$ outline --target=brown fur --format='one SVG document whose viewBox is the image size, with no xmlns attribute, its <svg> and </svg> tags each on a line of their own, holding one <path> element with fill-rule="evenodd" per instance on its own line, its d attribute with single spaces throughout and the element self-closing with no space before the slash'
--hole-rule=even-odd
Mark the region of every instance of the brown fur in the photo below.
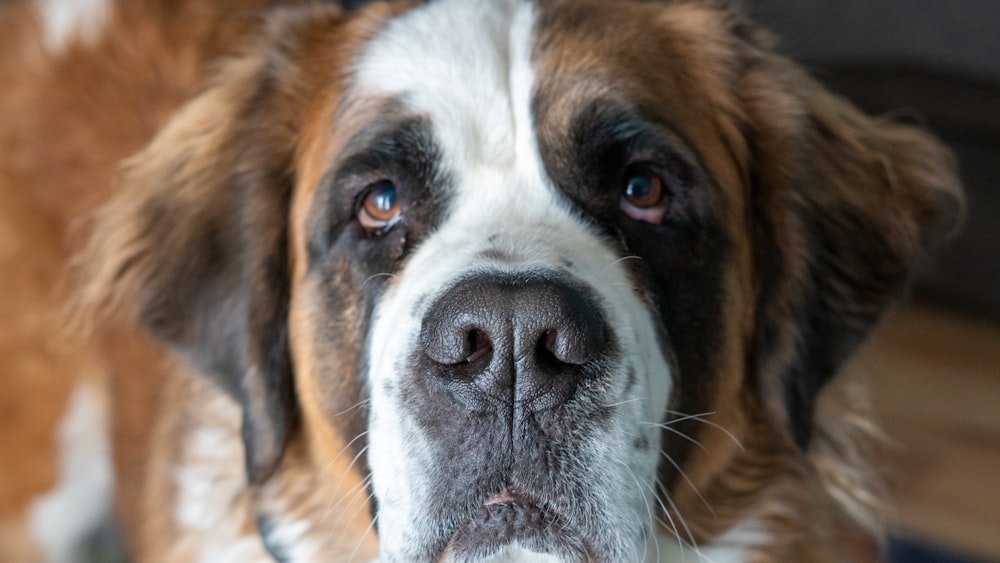
<svg viewBox="0 0 1000 563">
<path fill-rule="evenodd" d="M 77 378 L 94 379 L 114 397 L 113 430 L 120 520 L 128 538 L 138 537 L 134 525 L 142 520 L 138 506 L 152 421 L 156 411 L 162 351 L 139 332 L 110 321 L 86 336 L 78 335 L 60 345 L 54 337 L 67 334 L 71 296 L 70 266 L 87 237 L 86 219 L 110 196 L 119 162 L 147 142 L 182 101 L 195 92 L 209 61 L 228 50 L 249 28 L 259 2 L 187 3 L 124 2 L 114 11 L 96 44 L 71 41 L 59 57 L 51 57 L 42 46 L 35 15 L 25 1 L 0 5 L 1 42 L 0 75 L 9 87 L 0 90 L 0 148 L 0 225 L 5 243 L 0 255 L 3 327 L 0 331 L 0 347 L 6 359 L 0 381 L 0 411 L 6 431 L 0 443 L 0 527 L 15 529 L 0 542 L 0 560 L 29 561 L 30 539 L 21 526 L 30 502 L 52 487 L 56 480 L 55 432 Z"/>
<path fill-rule="evenodd" d="M 0 90 L 0 318 L 0 357 L 13 358 L 0 381 L 0 413 L 4 427 L 18 430 L 0 442 L 0 467 L 0 559 L 27 560 L 33 547 L 17 540 L 27 505 L 56 482 L 54 433 L 74 383 L 79 377 L 99 381 L 113 398 L 117 509 L 124 531 L 139 559 L 186 560 L 199 536 L 184 536 L 171 519 L 177 484 L 152 468 L 175 464 L 217 470 L 220 484 L 243 480 L 241 433 L 250 436 L 246 455 L 252 487 L 216 490 L 233 515 L 221 538 L 255 538 L 259 514 L 280 513 L 323 531 L 323 552 L 335 557 L 375 553 L 363 473 L 356 463 L 357 444 L 348 443 L 359 393 L 350 380 L 335 388 L 320 386 L 318 372 L 353 370 L 361 347 L 356 311 L 322 318 L 305 270 L 308 210 L 328 161 L 382 105 L 374 99 L 343 109 L 343 68 L 357 46 L 408 3 L 377 4 L 355 19 L 328 8 L 280 13 L 265 25 L 230 13 L 253 13 L 267 2 L 149 2 L 121 2 L 96 44 L 71 43 L 58 59 L 44 53 L 31 12 L 18 2 L 1 6 L 0 78 L 19 87 Z M 948 152 L 921 131 L 864 116 L 770 50 L 770 42 L 729 10 L 691 0 L 670 5 L 559 0 L 543 4 L 538 62 L 542 90 L 562 92 L 560 107 L 570 108 L 606 90 L 638 106 L 655 108 L 697 150 L 720 187 L 715 202 L 725 210 L 727 236 L 733 243 L 724 274 L 726 319 L 717 380 L 704 402 L 714 424 L 689 427 L 704 449 L 693 448 L 669 488 L 674 522 L 683 517 L 696 541 L 708 541 L 747 519 L 774 540 L 757 551 L 755 561 L 837 561 L 837 524 L 848 519 L 878 527 L 861 453 L 839 458 L 867 420 L 842 404 L 820 408 L 808 453 L 791 432 L 799 405 L 786 399 L 803 352 L 818 335 L 847 335 L 830 345 L 836 362 L 844 360 L 895 298 L 911 267 L 956 221 L 961 197 Z M 249 338 L 247 357 L 214 358 L 214 316 L 198 325 L 176 303 L 214 313 L 227 300 L 221 316 L 248 309 L 236 336 Z M 50 346 L 52 334 L 64 334 L 69 302 L 127 312 L 98 315 L 68 351 Z M 229 436 L 227 462 L 194 450 L 193 431 L 216 427 Z M 239 377 L 215 379 L 227 393 L 197 374 L 199 361 L 243 362 Z M 324 356 L 315 352 L 322 324 L 338 324 L 349 337 Z M 195 360 L 179 361 L 134 326 L 136 316 L 160 339 Z M 74 288 L 68 265 L 80 254 L 88 285 Z M 816 294 L 837 327 L 811 316 Z M 268 330 L 288 319 L 287 350 Z M 559 130 L 571 116 L 553 113 L 539 126 Z M 268 368 L 284 357 L 294 365 L 294 377 Z M 240 261 L 219 256 L 242 244 Z M 96 230 L 81 220 L 96 215 Z M 247 236 L 238 221 L 254 224 Z"/>
</svg>

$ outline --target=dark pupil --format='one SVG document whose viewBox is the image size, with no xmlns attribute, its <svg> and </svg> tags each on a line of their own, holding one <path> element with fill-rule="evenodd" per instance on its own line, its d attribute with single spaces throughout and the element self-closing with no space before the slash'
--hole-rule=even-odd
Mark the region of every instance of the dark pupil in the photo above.
<svg viewBox="0 0 1000 563">
<path fill-rule="evenodd" d="M 630 178 L 626 188 L 626 195 L 632 198 L 639 199 L 645 198 L 653 192 L 653 184 L 650 178 L 644 175 L 638 175 Z"/>
<path fill-rule="evenodd" d="M 397 192 L 395 186 L 392 184 L 386 183 L 376 189 L 373 195 L 373 202 L 376 208 L 382 211 L 390 211 L 394 209 L 396 205 Z"/>
</svg>

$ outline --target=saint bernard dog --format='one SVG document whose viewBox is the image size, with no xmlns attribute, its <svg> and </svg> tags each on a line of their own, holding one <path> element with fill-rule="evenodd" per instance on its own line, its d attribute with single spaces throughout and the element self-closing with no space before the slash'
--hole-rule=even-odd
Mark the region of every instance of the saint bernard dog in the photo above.
<svg viewBox="0 0 1000 563">
<path fill-rule="evenodd" d="M 109 521 L 134 561 L 278 562 L 829 562 L 849 560 L 842 530 L 877 527 L 879 500 L 866 473 L 864 400 L 817 400 L 935 244 L 947 237 L 962 214 L 961 191 L 950 152 L 918 128 L 863 115 L 774 51 L 773 40 L 733 7 L 716 0 L 376 0 L 354 10 L 314 0 L 11 0 L 0 6 L 0 560 L 13 562 L 78 560 Z"/>
</svg>

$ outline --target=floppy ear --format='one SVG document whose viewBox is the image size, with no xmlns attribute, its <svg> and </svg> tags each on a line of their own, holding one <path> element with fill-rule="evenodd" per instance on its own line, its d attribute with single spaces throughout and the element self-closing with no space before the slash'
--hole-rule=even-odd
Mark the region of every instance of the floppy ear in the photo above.
<svg viewBox="0 0 1000 563">
<path fill-rule="evenodd" d="M 962 214 L 962 195 L 951 152 L 918 128 L 865 116 L 844 100 L 831 94 L 789 62 L 767 53 L 754 62 L 742 90 L 749 113 L 752 166 L 751 222 L 755 249 L 757 331 L 754 348 L 758 385 L 772 415 L 802 449 L 809 445 L 816 395 L 867 335 L 889 305 L 902 293 L 908 280 L 922 259 L 957 227 Z"/>
<path fill-rule="evenodd" d="M 92 304 L 112 300 L 125 306 L 157 337 L 175 349 L 243 406 L 242 430 L 249 481 L 258 482 L 269 476 L 279 461 L 296 412 L 287 338 L 289 298 L 288 218 L 299 106 L 287 75 L 295 70 L 276 52 L 233 59 L 222 68 L 215 83 L 181 109 L 144 151 L 127 162 L 117 196 L 101 211 L 86 258 L 91 272 L 88 299 Z"/>
</svg>

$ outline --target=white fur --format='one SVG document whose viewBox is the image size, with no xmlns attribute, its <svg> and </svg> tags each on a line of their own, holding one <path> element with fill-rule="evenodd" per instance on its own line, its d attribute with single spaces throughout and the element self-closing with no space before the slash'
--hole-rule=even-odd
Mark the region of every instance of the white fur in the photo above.
<svg viewBox="0 0 1000 563">
<path fill-rule="evenodd" d="M 657 538 L 656 555 L 653 560 L 664 563 L 746 563 L 750 560 L 752 548 L 770 545 L 771 537 L 758 526 L 756 521 L 750 519 L 734 526 L 708 544 L 695 548 L 688 544 L 680 542 L 673 536 L 661 536 Z"/>
<path fill-rule="evenodd" d="M 560 563 L 560 560 L 552 555 L 542 554 L 523 548 L 518 545 L 514 545 L 483 563 Z"/>
<path fill-rule="evenodd" d="M 32 504 L 30 508 L 30 529 L 49 562 L 57 563 L 77 561 L 83 541 L 108 517 L 111 504 L 113 482 L 108 433 L 108 407 L 106 398 L 95 383 L 81 383 L 76 388 L 69 402 L 68 409 L 57 430 L 57 440 L 59 452 L 59 481 L 55 488 Z"/>
<path fill-rule="evenodd" d="M 200 563 L 273 563 L 274 559 L 262 549 L 261 541 L 258 535 L 252 533 L 242 537 L 232 538 L 227 541 L 205 542 L 197 560 Z"/>
<path fill-rule="evenodd" d="M 175 468 L 173 472 L 177 487 L 176 519 L 179 524 L 194 530 L 209 530 L 227 520 L 229 510 L 225 501 L 238 494 L 241 487 L 217 469 L 219 465 L 223 467 L 233 464 L 225 461 L 225 457 L 241 454 L 233 445 L 231 435 L 222 429 L 203 426 L 191 433 L 188 445 L 190 464 Z M 214 459 L 221 463 L 210 463 Z"/>
<path fill-rule="evenodd" d="M 202 401 L 189 416 L 198 417 L 193 431 L 187 435 L 180 458 L 185 465 L 165 468 L 172 475 L 176 488 L 174 515 L 175 523 L 185 531 L 182 537 L 186 544 L 177 546 L 177 555 L 166 559 L 194 559 L 203 563 L 230 563 L 273 562 L 273 557 L 266 551 L 261 536 L 248 525 L 256 516 L 256 500 L 271 493 L 265 489 L 251 493 L 246 486 L 243 446 L 239 431 L 240 409 L 234 401 L 206 383 L 200 382 L 201 388 L 193 392 Z M 324 537 L 323 523 L 292 519 L 271 521 L 267 539 L 278 547 L 289 563 L 305 563 L 319 560 L 319 543 L 315 536 Z"/>
<path fill-rule="evenodd" d="M 372 42 L 356 67 L 356 95 L 386 95 L 401 98 L 415 114 L 428 117 L 443 155 L 443 167 L 458 186 L 444 224 L 417 249 L 392 284 L 377 309 L 370 346 L 372 407 L 369 451 L 374 490 L 379 500 L 379 528 L 383 558 L 392 561 L 406 560 L 406 545 L 433 527 L 435 515 L 424 513 L 422 496 L 429 487 L 425 462 L 430 458 L 428 444 L 398 402 L 397 393 L 419 330 L 422 312 L 413 312 L 413 303 L 425 302 L 474 268 L 513 272 L 552 267 L 566 256 L 574 262 L 568 273 L 592 287 L 606 312 L 610 326 L 641 381 L 626 394 L 623 364 L 608 392 L 607 403 L 621 404 L 618 422 L 607 435 L 582 446 L 587 455 L 603 461 L 593 468 L 594 496 L 605 499 L 600 509 L 610 529 L 635 530 L 640 522 L 652 520 L 652 484 L 658 458 L 659 434 L 647 423 L 660 421 L 670 391 L 669 368 L 660 350 L 650 312 L 633 292 L 619 257 L 570 212 L 568 204 L 550 183 L 540 159 L 530 111 L 533 73 L 529 59 L 533 20 L 532 4 L 515 0 L 492 2 L 440 0 L 396 19 Z M 651 445 L 648 456 L 636 456 L 627 450 L 637 432 L 646 435 Z M 506 261 L 486 261 L 478 256 L 486 249 L 498 249 L 513 259 Z M 618 548 L 638 560 L 645 547 L 640 545 L 622 545 Z"/>
<path fill-rule="evenodd" d="M 239 408 L 232 400 L 213 390 L 214 396 L 206 396 L 194 431 L 187 436 L 183 455 L 184 465 L 161 468 L 172 474 L 176 486 L 175 523 L 185 531 L 180 542 L 170 547 L 185 558 L 192 558 L 203 563 L 217 563 L 268 562 L 273 560 L 265 550 L 259 534 L 245 531 L 245 519 L 252 517 L 248 501 L 244 469 L 242 444 L 236 425 L 240 419 Z"/>
<path fill-rule="evenodd" d="M 324 538 L 332 532 L 323 529 L 325 522 L 314 522 L 303 520 L 294 520 L 286 522 L 275 523 L 269 531 L 268 540 L 280 548 L 283 555 L 283 561 L 290 563 L 304 563 L 316 561 L 319 551 L 316 541 L 310 536 L 317 535 Z"/>
<path fill-rule="evenodd" d="M 91 42 L 98 37 L 107 19 L 110 8 L 108 0 L 36 0 L 45 45 L 50 52 L 56 54 L 60 53 L 71 40 L 78 39 Z"/>
</svg>

